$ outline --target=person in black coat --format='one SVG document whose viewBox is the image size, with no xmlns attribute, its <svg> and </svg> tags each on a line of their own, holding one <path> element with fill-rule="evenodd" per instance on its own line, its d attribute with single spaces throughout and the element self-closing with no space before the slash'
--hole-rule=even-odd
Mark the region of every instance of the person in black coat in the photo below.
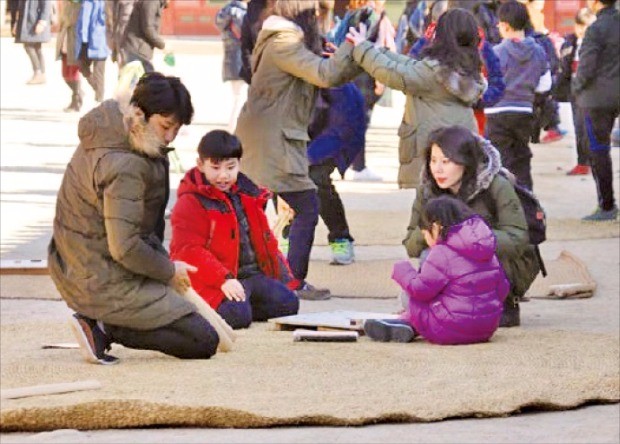
<svg viewBox="0 0 620 444">
<path fill-rule="evenodd" d="M 580 61 L 577 72 L 572 84 L 577 103 L 584 111 L 587 132 L 589 140 L 591 166 L 598 196 L 598 208 L 594 213 L 582 219 L 589 221 L 615 220 L 618 212 L 614 196 L 612 163 L 610 154 L 611 136 L 614 120 L 620 113 L 620 60 L 618 55 L 620 51 L 620 14 L 614 6 L 616 0 L 588 0 L 588 7 L 597 14 L 597 19 L 587 30 L 579 54 Z"/>
</svg>

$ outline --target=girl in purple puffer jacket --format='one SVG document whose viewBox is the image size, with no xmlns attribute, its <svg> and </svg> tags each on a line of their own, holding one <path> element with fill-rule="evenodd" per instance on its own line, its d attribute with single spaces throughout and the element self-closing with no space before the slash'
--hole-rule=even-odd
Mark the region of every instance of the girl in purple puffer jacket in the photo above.
<svg viewBox="0 0 620 444">
<path fill-rule="evenodd" d="M 503 308 L 503 303 L 509 291 L 509 282 L 495 253 L 497 240 L 491 229 L 482 217 L 471 212 L 468 206 L 455 198 L 446 195 L 429 200 L 424 208 L 423 231 L 427 243 L 431 248 L 419 271 L 414 269 L 409 261 L 398 262 L 394 266 L 392 277 L 409 296 L 409 309 L 402 320 L 368 320 L 364 327 L 366 333 L 371 339 L 383 341 L 409 342 L 419 334 L 430 342 L 438 344 L 467 344 L 487 341 L 498 328 Z"/>
</svg>

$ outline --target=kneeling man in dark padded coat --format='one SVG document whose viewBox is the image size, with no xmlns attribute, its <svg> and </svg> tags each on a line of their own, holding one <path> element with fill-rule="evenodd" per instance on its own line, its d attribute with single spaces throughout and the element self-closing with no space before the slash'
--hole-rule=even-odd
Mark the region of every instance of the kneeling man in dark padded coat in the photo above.
<svg viewBox="0 0 620 444">
<path fill-rule="evenodd" d="M 163 246 L 165 209 L 169 194 L 169 165 L 166 146 L 174 140 L 181 126 L 191 123 L 193 112 L 190 94 L 178 78 L 151 73 L 140 78 L 127 107 L 115 99 L 106 101 L 89 112 L 80 120 L 78 130 L 80 143 L 68 165 L 59 191 L 48 259 L 50 274 L 67 305 L 76 312 L 70 321 L 87 362 L 112 365 L 119 360 L 107 353 L 112 343 L 118 343 L 130 348 L 158 351 L 181 358 L 204 359 L 211 357 L 216 351 L 219 341 L 216 331 L 196 310 L 195 306 L 180 296 L 190 285 L 188 273 L 196 269 L 181 261 L 172 262 Z"/>
</svg>

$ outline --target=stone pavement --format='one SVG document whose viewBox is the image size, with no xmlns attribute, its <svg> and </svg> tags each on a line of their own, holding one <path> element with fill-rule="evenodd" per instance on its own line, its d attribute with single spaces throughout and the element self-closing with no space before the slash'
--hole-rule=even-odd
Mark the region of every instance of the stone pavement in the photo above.
<svg viewBox="0 0 620 444">
<path fill-rule="evenodd" d="M 66 165 L 78 142 L 76 127 L 79 115 L 61 112 L 70 100 L 69 91 L 60 76 L 60 63 L 53 60 L 53 41 L 44 46 L 48 83 L 40 86 L 24 85 L 32 73 L 24 50 L 5 37 L 0 42 L 0 192 L 1 196 L 0 229 L 2 259 L 45 259 L 45 249 L 50 236 L 56 194 Z M 398 424 L 348 428 L 287 428 L 252 430 L 176 429 L 112 430 L 91 432 L 61 431 L 39 434 L 1 434 L 0 442 L 116 442 L 433 442 L 620 442 L 620 409 L 617 405 L 591 406 L 560 412 L 529 413 L 506 418 L 454 420 L 428 424 Z M 593 299 L 569 301 L 531 301 L 522 307 L 523 328 L 565 329 L 619 334 L 620 238 L 616 235 L 606 239 L 588 239 L 572 236 L 570 241 L 549 241 L 542 245 L 543 257 L 554 258 L 563 248 L 573 252 L 587 262 L 599 287 Z M 192 94 L 196 113 L 193 125 L 183 128 L 175 143 L 182 166 L 189 169 L 194 163 L 196 143 L 207 130 L 224 127 L 230 111 L 230 88 L 221 82 L 221 44 L 218 40 L 173 40 L 177 62 L 174 68 L 163 65 L 161 52 L 156 54 L 155 66 L 163 71 L 180 76 Z M 414 193 L 410 190 L 398 190 L 395 181 L 397 166 L 396 130 L 402 113 L 403 95 L 395 93 L 393 108 L 378 107 L 373 115 L 367 158 L 369 166 L 385 178 L 382 182 L 364 183 L 345 180 L 336 182 L 347 209 L 396 212 L 402 215 L 404 232 Z M 575 159 L 572 133 L 563 140 L 552 144 L 534 146 L 533 171 L 536 191 L 551 218 L 579 219 L 595 207 L 595 190 L 591 177 L 568 177 L 564 174 L 573 166 Z M 0 299 L 0 322 L 7 323 L 26 318 L 63 319 L 70 312 L 62 302 L 18 299 Z M 316 302 L 302 301 L 302 312 L 340 309 L 389 312 L 397 309 L 397 302 L 390 300 L 334 298 L 328 301 Z M 358 261 L 406 258 L 404 248 L 377 240 L 355 248 Z M 330 254 L 325 242 L 325 227 L 320 223 L 312 256 L 313 261 L 327 261 Z M 115 84 L 116 66 L 108 62 L 106 76 L 107 96 L 111 96 Z M 619 149 L 613 149 L 615 186 L 618 194 Z M 95 104 L 91 88 L 85 82 L 87 97 L 84 113 Z M 562 106 L 563 127 L 570 130 L 570 111 Z M 175 187 L 182 175 L 173 172 L 171 182 Z"/>
</svg>

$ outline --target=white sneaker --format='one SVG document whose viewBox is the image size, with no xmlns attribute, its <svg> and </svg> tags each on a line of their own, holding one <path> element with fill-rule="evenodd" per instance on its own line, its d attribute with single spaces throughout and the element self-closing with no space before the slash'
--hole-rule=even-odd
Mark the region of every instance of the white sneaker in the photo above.
<svg viewBox="0 0 620 444">
<path fill-rule="evenodd" d="M 351 180 L 356 181 L 381 181 L 384 179 L 380 175 L 374 172 L 367 167 L 360 171 L 353 171 L 351 178 Z"/>
</svg>

